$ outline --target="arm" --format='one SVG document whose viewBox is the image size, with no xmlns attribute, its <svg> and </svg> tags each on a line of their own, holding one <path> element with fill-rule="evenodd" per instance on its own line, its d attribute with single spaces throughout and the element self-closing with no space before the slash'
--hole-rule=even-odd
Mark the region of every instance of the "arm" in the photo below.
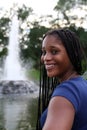
<svg viewBox="0 0 87 130">
<path fill-rule="evenodd" d="M 75 112 L 75 110 L 72 104 L 65 98 L 60 96 L 55 96 L 57 97 L 53 97 L 50 102 L 49 104 L 47 118 L 45 124 L 43 128 L 43 130 L 71 130 L 74 118 Z"/>
</svg>

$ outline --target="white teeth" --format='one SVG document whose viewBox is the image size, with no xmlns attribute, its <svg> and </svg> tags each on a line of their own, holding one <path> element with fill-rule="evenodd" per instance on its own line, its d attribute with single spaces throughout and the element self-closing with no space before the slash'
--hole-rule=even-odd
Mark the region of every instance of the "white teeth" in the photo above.
<svg viewBox="0 0 87 130">
<path fill-rule="evenodd" d="M 54 65 L 45 65 L 46 69 L 50 69 L 54 67 Z"/>
</svg>

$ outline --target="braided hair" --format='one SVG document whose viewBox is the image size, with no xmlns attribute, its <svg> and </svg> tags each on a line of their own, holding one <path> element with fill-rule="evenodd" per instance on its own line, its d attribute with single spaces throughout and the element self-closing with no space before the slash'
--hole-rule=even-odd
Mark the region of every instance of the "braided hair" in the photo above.
<svg viewBox="0 0 87 130">
<path fill-rule="evenodd" d="M 75 33 L 68 29 L 57 29 L 49 31 L 48 31 L 45 35 L 43 39 L 47 36 L 50 35 L 56 36 L 57 38 L 61 40 L 66 50 L 70 60 L 75 69 L 77 73 L 81 75 L 84 71 L 86 69 L 86 65 L 84 70 L 83 68 L 83 64 L 84 58 L 83 60 L 84 55 L 79 39 L 76 35 Z M 59 83 L 57 78 L 56 77 L 50 78 L 47 76 L 46 71 L 44 65 L 41 64 L 40 71 L 40 89 L 39 93 L 38 106 L 38 114 L 37 125 L 36 130 L 41 130 L 40 123 L 40 121 L 39 120 L 42 113 L 46 108 L 47 107 L 52 93 L 55 88 Z"/>
</svg>

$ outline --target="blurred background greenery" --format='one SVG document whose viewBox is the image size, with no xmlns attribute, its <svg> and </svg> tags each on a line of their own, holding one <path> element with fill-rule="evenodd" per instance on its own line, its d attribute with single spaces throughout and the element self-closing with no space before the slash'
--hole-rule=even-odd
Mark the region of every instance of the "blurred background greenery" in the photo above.
<svg viewBox="0 0 87 130">
<path fill-rule="evenodd" d="M 9 41 L 9 35 L 11 23 L 12 18 L 14 14 L 15 11 L 17 15 L 19 20 L 19 36 L 20 54 L 20 58 L 22 62 L 23 66 L 25 66 L 28 71 L 31 67 L 32 69 L 32 73 L 31 78 L 33 74 L 34 73 L 34 78 L 37 78 L 37 76 L 35 77 L 36 74 L 38 73 L 37 70 L 39 70 L 40 64 L 41 46 L 42 39 L 44 34 L 49 30 L 55 28 L 60 28 L 65 27 L 63 28 L 68 28 L 76 32 L 78 36 L 79 36 L 83 46 L 84 46 L 85 55 L 87 56 L 87 26 L 84 26 L 87 24 L 85 24 L 87 20 L 87 0 L 68 0 L 70 1 L 64 0 L 58 0 L 58 1 L 53 9 L 56 13 L 56 17 L 55 19 L 52 15 L 48 15 L 42 16 L 36 19 L 34 12 L 33 14 L 33 9 L 24 5 L 22 7 L 16 6 L 18 5 L 13 5 L 13 7 L 11 7 L 10 12 L 7 10 L 3 13 L 3 9 L 0 9 L 0 66 L 3 67 L 3 64 L 8 52 L 7 46 Z M 33 17 L 32 22 L 30 19 L 31 15 Z M 34 71 L 36 70 L 35 74 L 34 72 Z M 30 70 L 29 73 L 31 73 Z M 34 18 L 35 16 L 35 20 Z"/>
</svg>

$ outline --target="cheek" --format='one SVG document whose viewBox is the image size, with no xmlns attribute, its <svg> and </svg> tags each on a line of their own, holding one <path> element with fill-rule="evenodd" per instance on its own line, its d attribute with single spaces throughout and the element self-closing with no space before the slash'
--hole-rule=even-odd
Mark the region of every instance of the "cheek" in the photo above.
<svg viewBox="0 0 87 130">
<path fill-rule="evenodd" d="M 58 63 L 59 70 L 64 71 L 68 71 L 69 69 L 69 67 L 70 69 L 72 65 L 68 57 L 66 55 L 64 58 L 60 58 L 59 61 L 59 65 Z"/>
<path fill-rule="evenodd" d="M 66 53 L 62 53 L 62 54 L 57 56 L 56 58 L 61 65 L 61 63 L 65 64 L 70 62 L 68 55 Z"/>
<path fill-rule="evenodd" d="M 59 69 L 62 70 L 63 70 L 71 65 L 71 63 L 68 57 L 66 55 L 64 56 L 59 56 L 56 58 L 56 62 L 58 66 Z"/>
</svg>

